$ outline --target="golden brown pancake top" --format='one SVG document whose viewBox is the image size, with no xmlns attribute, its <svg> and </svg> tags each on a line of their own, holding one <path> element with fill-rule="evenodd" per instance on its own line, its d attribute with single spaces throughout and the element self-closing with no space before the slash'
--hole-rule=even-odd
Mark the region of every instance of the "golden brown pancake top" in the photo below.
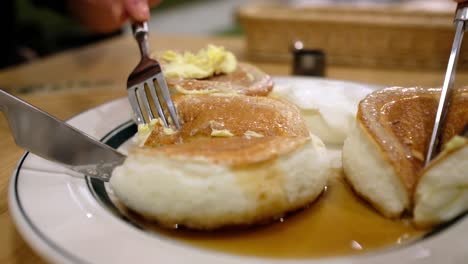
<svg viewBox="0 0 468 264">
<path fill-rule="evenodd" d="M 216 163 L 237 166 L 266 161 L 288 153 L 305 143 L 309 138 L 309 132 L 299 111 L 295 106 L 283 100 L 264 97 L 207 95 L 182 95 L 174 98 L 182 124 L 181 130 L 175 134 L 169 135 L 165 134 L 161 126 L 156 126 L 145 143 L 144 153 L 163 153 L 167 155 L 201 157 Z M 226 130 L 232 133 L 232 137 L 217 138 L 211 136 L 212 130 Z M 249 130 L 264 136 L 258 138 L 244 135 Z"/>
<path fill-rule="evenodd" d="M 239 63 L 235 71 L 231 73 L 216 75 L 212 77 L 203 79 L 188 79 L 168 78 L 167 80 L 169 87 L 174 87 L 178 86 L 186 90 L 192 91 L 201 90 L 216 90 L 220 92 L 227 92 L 243 94 L 247 95 L 264 96 L 269 94 L 273 87 L 273 82 L 271 77 L 256 67 L 249 64 Z"/>
<path fill-rule="evenodd" d="M 357 119 L 364 129 L 380 148 L 384 157 L 391 163 L 396 173 L 400 176 L 405 187 L 412 193 L 418 180 L 424 163 L 424 159 L 427 151 L 436 113 L 440 89 L 424 88 L 406 88 L 394 87 L 384 89 L 373 93 L 366 97 L 359 105 Z M 453 95 L 453 100 L 447 118 L 447 124 L 443 132 L 443 143 L 462 131 L 464 127 L 468 122 L 468 88 L 456 89 Z"/>
</svg>

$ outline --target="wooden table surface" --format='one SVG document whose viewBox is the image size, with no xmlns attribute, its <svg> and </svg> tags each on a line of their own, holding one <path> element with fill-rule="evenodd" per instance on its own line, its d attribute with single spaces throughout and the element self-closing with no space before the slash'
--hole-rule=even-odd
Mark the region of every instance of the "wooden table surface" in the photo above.
<svg viewBox="0 0 468 264">
<path fill-rule="evenodd" d="M 0 88 L 10 92 L 62 119 L 66 119 L 78 113 L 108 101 L 125 95 L 125 85 L 128 74 L 136 64 L 138 59 L 138 52 L 135 44 L 130 37 L 119 37 L 111 40 L 76 50 L 66 52 L 26 65 L 0 71 Z M 9 214 L 7 195 L 10 176 L 23 151 L 16 146 L 11 136 L 5 119 L 0 116 L 0 251 L 0 263 L 40 263 L 44 262 L 25 242 L 18 233 Z M 443 80 L 444 72 L 440 71 L 413 71 L 394 69 L 378 69 L 335 67 L 330 66 L 327 70 L 327 76 L 336 79 L 350 80 L 390 86 L 440 86 Z M 240 60 L 249 60 L 245 56 L 245 44 L 242 38 L 226 38 L 177 36 L 153 34 L 151 41 L 153 50 L 174 49 L 183 50 L 200 48 L 209 43 L 222 45 L 235 53 Z M 282 64 L 253 62 L 268 73 L 274 75 L 288 75 L 290 71 L 290 65 Z M 457 85 L 468 84 L 468 72 L 462 72 L 457 74 Z"/>
</svg>

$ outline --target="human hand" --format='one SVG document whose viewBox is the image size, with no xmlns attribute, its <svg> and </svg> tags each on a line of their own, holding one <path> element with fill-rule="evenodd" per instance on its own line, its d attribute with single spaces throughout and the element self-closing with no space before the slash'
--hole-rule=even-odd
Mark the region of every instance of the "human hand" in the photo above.
<svg viewBox="0 0 468 264">
<path fill-rule="evenodd" d="M 103 33 L 115 31 L 121 27 L 127 20 L 140 21 L 144 21 L 149 19 L 149 8 L 157 5 L 163 0 L 68 0 L 68 6 L 72 14 L 85 26 L 93 31 Z"/>
</svg>

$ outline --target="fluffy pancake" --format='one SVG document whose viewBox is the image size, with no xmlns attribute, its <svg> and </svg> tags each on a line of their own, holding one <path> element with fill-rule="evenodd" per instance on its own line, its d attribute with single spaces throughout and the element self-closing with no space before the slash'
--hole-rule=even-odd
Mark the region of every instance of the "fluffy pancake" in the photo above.
<svg viewBox="0 0 468 264">
<path fill-rule="evenodd" d="M 255 96 L 261 96 L 268 95 L 273 87 L 273 82 L 270 76 L 256 67 L 246 63 L 238 63 L 236 58 L 233 53 L 228 51 L 223 47 L 212 45 L 208 46 L 194 53 L 188 52 L 164 51 L 166 52 L 151 54 L 160 62 L 169 87 L 173 89 L 172 93 L 189 94 L 206 94 L 217 93 L 240 94 Z"/>
<path fill-rule="evenodd" d="M 300 109 L 301 114 L 304 118 L 310 132 L 322 139 L 325 143 L 342 144 L 353 126 L 357 110 L 357 105 L 361 99 L 374 90 L 368 86 L 357 83 L 344 82 L 329 80 L 313 80 L 311 88 L 311 80 L 305 82 L 300 80 L 292 83 L 288 80 L 284 82 L 280 79 L 274 82 L 276 83 L 270 96 L 275 97 L 283 98 L 296 105 Z M 326 93 L 322 92 L 326 89 Z"/>
<path fill-rule="evenodd" d="M 184 94 L 197 94 L 220 93 L 230 93 L 261 96 L 268 95 L 272 89 L 273 85 L 273 82 L 271 77 L 256 67 L 252 65 L 244 63 L 238 63 L 236 70 L 231 73 L 217 75 L 203 79 L 166 78 L 169 87 L 173 88 L 178 92 Z M 164 69 L 164 62 L 162 66 Z"/>
<path fill-rule="evenodd" d="M 468 209 L 468 177 L 467 173 L 468 165 L 468 138 L 460 138 L 460 143 L 453 147 L 442 152 L 422 173 L 421 179 L 418 183 L 415 194 L 414 221 L 420 226 L 427 226 L 450 220 Z"/>
<path fill-rule="evenodd" d="M 154 220 L 167 227 L 181 225 L 189 228 L 207 230 L 236 225 L 248 225 L 266 222 L 282 216 L 287 212 L 303 207 L 317 198 L 325 186 L 329 172 L 329 164 L 325 147 L 319 138 L 310 135 L 297 108 L 286 102 L 265 97 L 206 95 L 185 95 L 174 98 L 183 125 L 181 131 L 176 133 L 167 133 L 158 123 L 142 147 L 132 150 L 123 165 L 115 169 L 110 183 L 117 197 L 129 208 L 150 220 Z"/>
<path fill-rule="evenodd" d="M 424 164 L 424 157 L 427 150 L 437 106 L 440 89 L 408 88 L 393 87 L 372 93 L 363 100 L 359 105 L 355 127 L 344 143 L 343 152 L 343 165 L 347 179 L 358 194 L 367 200 L 384 215 L 390 217 L 398 217 L 406 210 L 411 210 L 413 203 L 413 194 Z M 444 131 L 442 142 L 445 142 L 461 131 L 468 122 L 468 88 L 456 90 L 448 118 L 448 124 Z"/>
</svg>

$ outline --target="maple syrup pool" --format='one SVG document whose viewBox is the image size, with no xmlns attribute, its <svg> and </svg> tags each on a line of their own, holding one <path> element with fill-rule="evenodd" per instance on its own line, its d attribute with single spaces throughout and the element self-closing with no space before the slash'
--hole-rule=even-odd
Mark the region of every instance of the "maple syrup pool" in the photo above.
<svg viewBox="0 0 468 264">
<path fill-rule="evenodd" d="M 238 255 L 274 258 L 313 258 L 352 255 L 401 245 L 420 238 L 429 231 L 415 228 L 408 219 L 393 220 L 385 218 L 379 214 L 367 203 L 355 195 L 345 180 L 341 171 L 337 171 L 329 180 L 326 190 L 316 201 L 306 208 L 290 214 L 274 223 L 247 228 L 239 228 L 217 231 L 192 231 L 181 228 L 172 230 L 159 227 L 154 223 L 150 223 L 127 211 L 119 206 L 121 213 L 127 216 L 134 223 L 144 229 L 196 247 L 226 253 Z"/>
</svg>

